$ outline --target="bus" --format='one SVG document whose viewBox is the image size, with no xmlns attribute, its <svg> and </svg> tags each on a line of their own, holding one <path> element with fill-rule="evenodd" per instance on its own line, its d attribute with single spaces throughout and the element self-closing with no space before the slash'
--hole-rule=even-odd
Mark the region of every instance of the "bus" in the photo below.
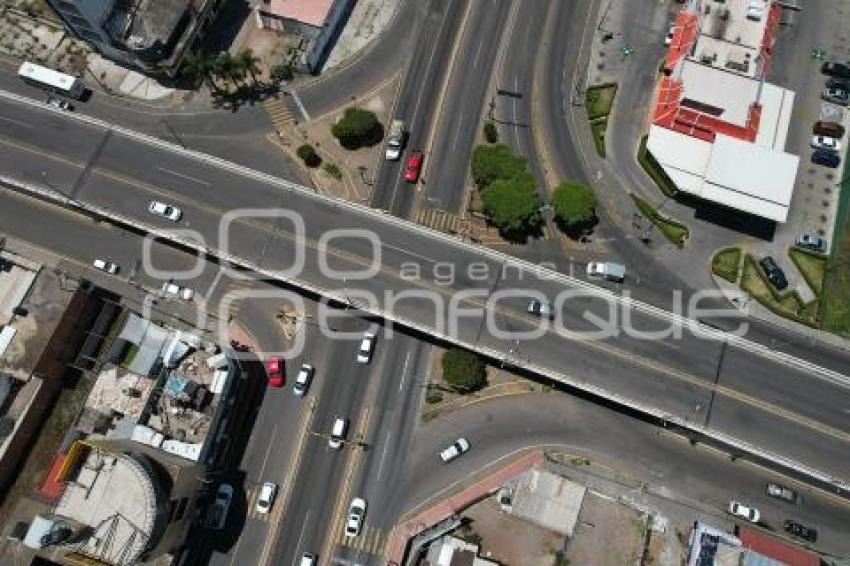
<svg viewBox="0 0 850 566">
<path fill-rule="evenodd" d="M 85 93 L 85 86 L 81 80 L 75 77 L 29 62 L 25 62 L 19 68 L 18 75 L 23 81 L 51 92 L 75 99 L 79 99 Z"/>
</svg>

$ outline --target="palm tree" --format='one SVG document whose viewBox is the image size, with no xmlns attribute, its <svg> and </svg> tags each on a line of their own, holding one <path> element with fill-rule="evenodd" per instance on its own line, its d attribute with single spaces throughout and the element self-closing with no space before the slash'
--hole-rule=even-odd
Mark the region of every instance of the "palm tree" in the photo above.
<svg viewBox="0 0 850 566">
<path fill-rule="evenodd" d="M 231 80 L 235 86 L 239 86 L 238 81 L 244 76 L 236 60 L 228 52 L 222 52 L 215 57 L 212 63 L 212 73 L 225 80 Z"/>
<path fill-rule="evenodd" d="M 261 70 L 258 65 L 260 59 L 254 55 L 251 48 L 247 48 L 238 53 L 236 60 L 243 72 L 250 74 L 253 81 L 256 85 L 257 81 L 256 74 Z"/>
<path fill-rule="evenodd" d="M 214 57 L 205 52 L 190 53 L 185 59 L 181 67 L 181 73 L 186 79 L 194 82 L 203 79 L 213 92 L 220 92 L 220 88 L 213 78 L 214 66 Z"/>
</svg>

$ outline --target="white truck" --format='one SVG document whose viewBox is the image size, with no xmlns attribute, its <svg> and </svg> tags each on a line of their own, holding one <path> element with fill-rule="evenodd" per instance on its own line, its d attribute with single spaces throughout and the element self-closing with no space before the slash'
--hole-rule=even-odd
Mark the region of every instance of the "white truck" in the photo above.
<svg viewBox="0 0 850 566">
<path fill-rule="evenodd" d="M 626 268 L 621 264 L 610 262 L 590 262 L 587 266 L 587 275 L 591 278 L 604 278 L 612 281 L 621 282 L 624 280 Z"/>
<path fill-rule="evenodd" d="M 404 121 L 396 119 L 392 121 L 387 138 L 387 143 L 385 156 L 387 160 L 396 160 L 400 157 L 404 144 L 405 128 Z"/>
</svg>

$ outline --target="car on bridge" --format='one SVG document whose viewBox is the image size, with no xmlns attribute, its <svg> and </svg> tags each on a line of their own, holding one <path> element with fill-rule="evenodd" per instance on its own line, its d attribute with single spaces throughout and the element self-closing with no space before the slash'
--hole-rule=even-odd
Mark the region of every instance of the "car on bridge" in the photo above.
<svg viewBox="0 0 850 566">
<path fill-rule="evenodd" d="M 359 535 L 361 531 L 367 507 L 366 501 L 363 498 L 355 497 L 350 504 L 345 530 L 345 537 L 355 537 Z"/>
<path fill-rule="evenodd" d="M 404 176 L 405 181 L 412 183 L 416 183 L 419 179 L 422 165 L 424 160 L 424 154 L 421 152 L 415 152 L 408 158 Z"/>
<path fill-rule="evenodd" d="M 174 222 L 179 221 L 182 216 L 182 211 L 178 208 L 159 201 L 151 201 L 148 209 L 150 213 L 167 219 Z"/>
<path fill-rule="evenodd" d="M 729 502 L 728 511 L 729 513 L 737 517 L 745 519 L 750 522 L 754 523 L 758 523 L 760 519 L 760 514 L 758 510 L 752 507 L 747 506 L 733 500 Z"/>
<path fill-rule="evenodd" d="M 284 363 L 283 359 L 277 356 L 273 356 L 266 359 L 265 366 L 268 385 L 272 387 L 282 387 L 285 381 L 284 368 Z"/>
<path fill-rule="evenodd" d="M 554 318 L 554 308 L 550 303 L 541 301 L 537 299 L 533 299 L 528 302 L 527 309 L 527 313 L 543 318 L 547 318 L 551 319 Z"/>
</svg>

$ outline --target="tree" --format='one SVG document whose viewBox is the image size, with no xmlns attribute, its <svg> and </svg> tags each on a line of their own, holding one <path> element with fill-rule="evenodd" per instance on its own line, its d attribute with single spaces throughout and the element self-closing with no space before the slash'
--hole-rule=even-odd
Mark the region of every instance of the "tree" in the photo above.
<svg viewBox="0 0 850 566">
<path fill-rule="evenodd" d="M 203 51 L 198 51 L 200 52 L 192 53 L 185 58 L 180 71 L 181 75 L 187 80 L 194 82 L 203 79 L 207 84 L 211 91 L 218 93 L 221 89 L 214 79 L 214 72 L 216 69 L 215 57 Z"/>
<path fill-rule="evenodd" d="M 498 142 L 498 131 L 495 124 L 492 120 L 489 120 L 484 123 L 483 129 L 485 138 L 487 142 L 492 144 Z"/>
<path fill-rule="evenodd" d="M 253 81 L 256 85 L 257 81 L 256 74 L 260 72 L 261 68 L 257 65 L 261 60 L 255 56 L 251 48 L 247 48 L 240 51 L 237 56 L 236 60 L 243 73 L 248 73 L 251 77 Z"/>
<path fill-rule="evenodd" d="M 379 124 L 374 113 L 364 109 L 358 108 L 347 108 L 340 119 L 332 126 L 331 131 L 332 135 L 338 139 L 340 144 L 345 148 L 350 149 L 356 149 L 364 145 L 368 145 L 375 142 L 379 132 Z"/>
<path fill-rule="evenodd" d="M 459 348 L 452 348 L 444 353 L 441 361 L 443 378 L 449 385 L 458 391 L 464 393 L 473 392 L 486 386 L 486 368 L 481 357 L 467 350 Z"/>
<path fill-rule="evenodd" d="M 527 234 L 537 229 L 540 223 L 540 200 L 534 189 L 533 176 L 527 171 L 511 179 L 499 179 L 487 186 L 482 193 L 482 198 L 485 212 L 490 222 L 499 228 L 502 233 L 509 236 L 519 236 Z M 528 177 L 532 177 L 530 185 Z"/>
<path fill-rule="evenodd" d="M 217 55 L 213 61 L 212 66 L 212 73 L 225 80 L 231 80 L 235 86 L 239 86 L 239 82 L 244 76 L 239 63 L 226 51 Z"/>
<path fill-rule="evenodd" d="M 501 144 L 494 145 L 480 145 L 475 148 L 472 157 L 472 176 L 479 188 L 483 189 L 495 180 L 511 178 L 525 170 L 526 162 L 524 158 L 513 154 L 508 146 Z"/>
<path fill-rule="evenodd" d="M 567 232 L 576 233 L 593 224 L 596 219 L 595 209 L 597 201 L 592 188 L 583 184 L 571 181 L 564 181 L 554 190 L 551 202 L 557 223 Z"/>
<path fill-rule="evenodd" d="M 317 167 L 321 164 L 322 160 L 313 147 L 309 144 L 303 144 L 297 148 L 296 153 L 309 168 Z"/>
<path fill-rule="evenodd" d="M 279 82 L 292 80 L 294 77 L 294 70 L 291 64 L 285 63 L 280 63 L 272 67 L 270 74 L 272 80 Z"/>
</svg>

